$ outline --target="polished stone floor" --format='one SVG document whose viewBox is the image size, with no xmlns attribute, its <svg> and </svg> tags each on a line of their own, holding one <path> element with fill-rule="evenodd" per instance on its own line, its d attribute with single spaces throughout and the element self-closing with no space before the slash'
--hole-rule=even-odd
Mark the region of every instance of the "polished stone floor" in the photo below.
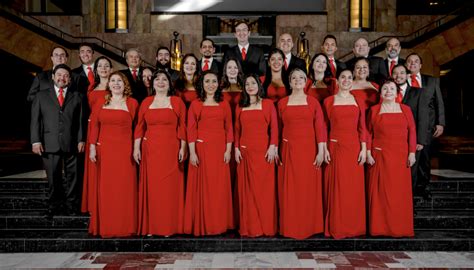
<svg viewBox="0 0 474 270">
<path fill-rule="evenodd" d="M 459 269 L 474 268 L 474 252 L 468 252 L 287 252 L 285 253 L 28 253 L 0 254 L 0 269 L 131 269 L 161 269 L 170 268 L 174 269 L 233 268 L 286 268 L 310 268 L 343 269 L 395 268 L 416 269 L 424 268 Z"/>
</svg>

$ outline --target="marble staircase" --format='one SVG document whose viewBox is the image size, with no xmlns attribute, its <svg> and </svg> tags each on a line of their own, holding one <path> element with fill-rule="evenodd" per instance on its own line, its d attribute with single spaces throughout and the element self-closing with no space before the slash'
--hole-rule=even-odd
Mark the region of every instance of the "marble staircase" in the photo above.
<svg viewBox="0 0 474 270">
<path fill-rule="evenodd" d="M 194 237 L 186 235 L 180 235 L 167 238 L 161 237 L 140 237 L 105 239 L 89 236 L 87 232 L 89 216 L 55 216 L 51 219 L 45 218 L 47 181 L 40 178 L 0 178 L 0 252 L 68 252 L 91 251 L 117 251 L 140 252 L 163 251 L 190 252 L 221 252 L 278 251 L 342 251 L 355 250 L 359 251 L 376 250 L 392 251 L 397 250 L 426 251 L 473 251 L 474 244 L 474 177 L 468 175 L 468 178 L 433 177 L 430 187 L 433 197 L 428 200 L 416 196 L 414 201 L 417 214 L 415 218 L 415 238 L 362 237 L 339 240 L 324 238 L 321 234 L 305 240 L 296 240 L 279 237 L 269 238 L 242 238 L 234 230 L 223 235 L 210 237 Z"/>
</svg>

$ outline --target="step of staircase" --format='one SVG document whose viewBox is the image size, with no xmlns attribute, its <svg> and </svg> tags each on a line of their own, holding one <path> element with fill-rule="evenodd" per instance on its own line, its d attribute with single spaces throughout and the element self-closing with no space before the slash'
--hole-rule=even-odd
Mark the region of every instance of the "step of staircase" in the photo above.
<svg viewBox="0 0 474 270">
<path fill-rule="evenodd" d="M 391 251 L 400 250 L 423 251 L 435 250 L 440 251 L 454 251 L 471 250 L 474 238 L 473 231 L 443 231 L 417 230 L 415 238 L 391 238 L 379 237 L 355 238 L 336 240 L 317 235 L 311 238 L 303 240 L 297 240 L 279 237 L 265 238 L 242 238 L 227 234 L 222 236 L 212 237 L 173 236 L 168 238 L 160 237 L 140 237 L 103 239 L 89 236 L 86 231 L 45 231 L 39 230 L 31 233 L 28 238 L 9 237 L 2 237 L 0 244 L 0 252 L 82 252 L 86 251 L 109 252 L 195 252 L 255 252 L 304 251 L 356 251 Z"/>
<path fill-rule="evenodd" d="M 0 215 L 0 232 L 4 232 L 14 230 L 26 230 L 49 229 L 55 230 L 58 229 L 81 230 L 85 230 L 88 228 L 89 220 L 89 216 L 55 216 L 51 218 L 46 218 L 44 214 L 40 211 L 36 211 L 28 214 L 16 215 Z M 474 213 L 452 213 L 448 211 L 438 211 L 437 213 L 423 212 L 418 213 L 414 219 L 415 229 L 447 229 L 454 228 L 466 230 L 467 229 L 474 229 Z"/>
<path fill-rule="evenodd" d="M 161 237 L 137 237 L 104 239 L 90 236 L 87 231 L 89 220 L 89 216 L 68 216 L 58 215 L 48 219 L 44 214 L 47 207 L 47 181 L 43 179 L 24 179 L 2 178 L 0 182 L 0 252 L 64 252 L 97 251 L 149 252 L 158 251 L 205 252 L 295 251 L 384 250 L 409 250 L 416 251 L 435 250 L 439 251 L 474 250 L 474 179 L 433 179 L 430 184 L 432 198 L 427 200 L 420 197 L 414 197 L 414 204 L 417 214 L 414 219 L 416 236 L 412 238 L 365 237 L 337 240 L 326 238 L 320 235 L 304 240 L 296 240 L 279 237 L 265 238 L 241 238 L 235 230 L 221 236 L 207 237 L 194 237 L 187 235 L 180 235 L 167 238 Z"/>
</svg>

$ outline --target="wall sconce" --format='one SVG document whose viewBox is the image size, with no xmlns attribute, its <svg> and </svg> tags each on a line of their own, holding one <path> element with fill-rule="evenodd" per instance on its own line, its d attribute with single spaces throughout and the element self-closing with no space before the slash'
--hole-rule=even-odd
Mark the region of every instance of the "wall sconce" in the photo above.
<svg viewBox="0 0 474 270">
<path fill-rule="evenodd" d="M 306 62 L 306 67 L 308 71 L 309 64 L 310 66 L 311 57 L 309 53 L 309 43 L 308 39 L 305 38 L 305 32 L 301 32 L 299 37 L 297 41 L 297 57 L 301 58 L 302 59 Z"/>
<path fill-rule="evenodd" d="M 106 0 L 106 32 L 124 33 L 128 33 L 128 0 Z"/>
<path fill-rule="evenodd" d="M 181 67 L 182 55 L 182 40 L 178 39 L 179 33 L 176 31 L 173 32 L 174 37 L 175 38 L 170 41 L 171 59 L 171 68 L 179 71 Z"/>
</svg>

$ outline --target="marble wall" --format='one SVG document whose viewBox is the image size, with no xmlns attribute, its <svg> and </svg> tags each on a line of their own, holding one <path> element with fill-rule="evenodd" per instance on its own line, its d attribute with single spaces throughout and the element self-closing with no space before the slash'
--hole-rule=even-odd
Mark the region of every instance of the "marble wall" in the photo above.
<svg viewBox="0 0 474 270">
<path fill-rule="evenodd" d="M 118 47 L 125 49 L 138 46 L 148 64 L 154 64 L 156 49 L 160 46 L 169 46 L 170 41 L 173 37 L 173 32 L 178 31 L 183 42 L 183 51 L 199 54 L 199 43 L 202 38 L 203 28 L 203 20 L 201 15 L 167 15 L 151 14 L 151 0 L 129 0 L 129 28 L 128 33 L 105 33 L 105 2 L 98 0 L 82 0 L 83 16 L 37 16 L 36 18 L 65 32 L 77 37 L 83 37 L 90 36 L 99 38 Z M 353 41 L 359 37 L 365 37 L 370 41 L 382 36 L 408 34 L 441 16 L 412 16 L 404 15 L 396 16 L 396 0 L 373 0 L 374 8 L 374 31 L 368 32 L 352 32 L 348 30 L 349 20 L 349 8 L 350 0 L 327 0 L 326 5 L 327 13 L 307 15 L 276 15 L 276 35 L 286 32 L 291 33 L 296 42 L 300 32 L 304 31 L 310 42 L 311 55 L 320 51 L 321 39 L 327 34 L 334 34 L 338 40 L 338 49 L 337 56 L 341 57 L 351 52 Z"/>
</svg>

